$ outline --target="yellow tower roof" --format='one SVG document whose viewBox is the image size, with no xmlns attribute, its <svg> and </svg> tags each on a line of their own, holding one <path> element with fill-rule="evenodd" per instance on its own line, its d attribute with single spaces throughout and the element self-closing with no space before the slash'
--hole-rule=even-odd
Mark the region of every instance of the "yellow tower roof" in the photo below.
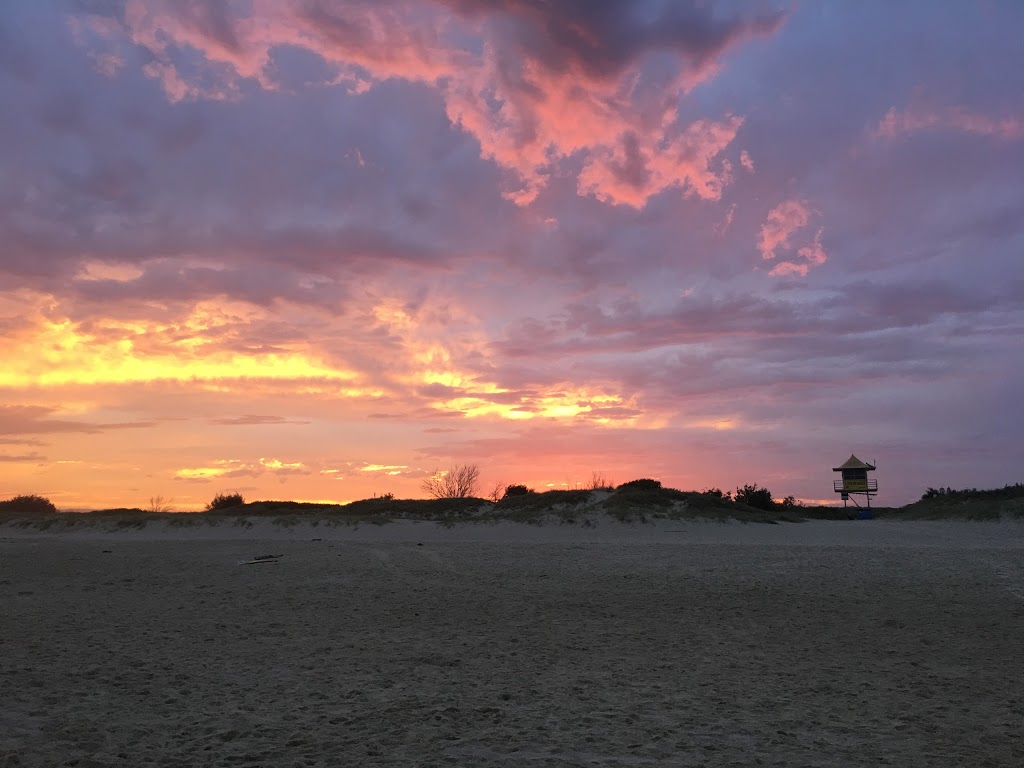
<svg viewBox="0 0 1024 768">
<path fill-rule="evenodd" d="M 863 462 L 852 453 L 848 460 L 838 467 L 833 468 L 833 471 L 839 471 L 851 469 L 857 469 L 874 470 L 877 468 L 870 464 Z"/>
</svg>

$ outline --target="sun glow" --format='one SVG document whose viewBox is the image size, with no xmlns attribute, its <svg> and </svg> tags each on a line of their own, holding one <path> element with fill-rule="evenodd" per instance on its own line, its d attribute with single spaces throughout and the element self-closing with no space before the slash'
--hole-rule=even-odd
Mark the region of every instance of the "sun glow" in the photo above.
<svg viewBox="0 0 1024 768">
<path fill-rule="evenodd" d="M 5 345 L 5 364 L 0 376 L 0 386 L 13 387 L 172 381 L 190 381 L 248 379 L 316 379 L 353 383 L 358 377 L 357 372 L 333 367 L 296 343 L 291 349 L 283 345 L 271 352 L 241 351 L 228 348 L 223 339 L 205 333 L 215 326 L 204 325 L 202 312 L 198 311 L 181 325 L 131 323 L 107 320 L 87 333 L 70 320 L 41 321 L 32 333 Z M 355 387 L 352 393 L 365 394 L 363 388 Z M 208 314 L 204 320 L 215 322 Z"/>
<path fill-rule="evenodd" d="M 483 378 L 478 371 L 461 370 L 455 360 L 456 356 L 443 344 L 429 343 L 411 355 L 414 372 L 407 380 L 408 384 L 418 387 L 440 386 L 451 391 L 434 392 L 429 404 L 432 409 L 445 413 L 457 413 L 467 418 L 497 418 L 512 421 L 525 421 L 533 419 L 566 420 L 585 418 L 592 422 L 608 426 L 638 426 L 644 414 L 633 401 L 597 388 L 574 387 L 562 382 L 545 387 L 546 391 L 538 391 L 533 387 L 519 391 L 504 387 Z M 470 347 L 478 351 L 486 345 L 481 344 Z"/>
</svg>

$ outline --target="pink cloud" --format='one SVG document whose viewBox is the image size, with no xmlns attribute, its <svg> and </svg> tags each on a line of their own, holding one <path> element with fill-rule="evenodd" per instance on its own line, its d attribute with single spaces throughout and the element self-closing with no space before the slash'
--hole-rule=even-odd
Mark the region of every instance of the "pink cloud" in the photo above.
<svg viewBox="0 0 1024 768">
<path fill-rule="evenodd" d="M 801 232 L 808 226 L 814 214 L 806 200 L 794 199 L 782 202 L 770 211 L 765 222 L 762 226 L 758 248 L 764 260 L 770 260 L 776 258 L 778 250 L 792 250 L 794 235 Z M 795 256 L 803 260 L 803 263 L 792 259 L 775 263 L 769 274 L 776 276 L 798 275 L 806 277 L 811 267 L 819 266 L 827 260 L 827 254 L 821 244 L 824 228 L 819 227 L 812 241 L 797 248 Z"/>
<path fill-rule="evenodd" d="M 740 156 L 740 165 L 750 173 L 755 173 L 755 165 L 750 155 L 746 150 L 742 150 Z"/>
<path fill-rule="evenodd" d="M 1014 117 L 994 118 L 972 112 L 960 107 L 952 107 L 932 111 L 913 108 L 900 111 L 893 106 L 872 132 L 875 138 L 893 139 L 932 130 L 945 130 L 992 137 L 1007 141 L 1014 141 L 1024 139 L 1024 119 Z"/>
<path fill-rule="evenodd" d="M 643 207 L 649 197 L 670 188 L 679 187 L 688 195 L 694 195 L 706 200 L 719 200 L 723 190 L 732 180 L 731 166 L 727 160 L 716 161 L 721 152 L 732 142 L 743 120 L 735 116 L 719 121 L 696 121 L 668 142 L 659 130 L 645 134 L 629 133 L 617 144 L 610 148 L 597 142 L 579 177 L 578 190 L 582 195 L 591 194 L 604 202 L 629 205 L 638 208 Z"/>
<path fill-rule="evenodd" d="M 278 89 L 272 66 L 273 49 L 291 45 L 315 53 L 336 69 L 335 84 L 348 83 L 355 92 L 367 89 L 362 68 L 378 81 L 394 77 L 431 83 L 456 71 L 466 58 L 457 50 L 443 48 L 438 38 L 439 22 L 427 23 L 421 18 L 410 24 L 406 5 L 387 6 L 357 2 L 346 4 L 344 18 L 312 3 L 254 1 L 252 14 L 238 13 L 233 5 L 127 0 L 123 20 L 129 39 L 154 57 L 145 74 L 160 81 L 169 100 L 178 101 L 187 98 L 221 98 L 238 92 L 240 80 L 250 79 L 269 91 Z M 189 57 L 200 57 L 199 66 L 190 68 L 182 62 Z"/>
<path fill-rule="evenodd" d="M 813 242 L 803 247 L 798 250 L 798 255 L 806 259 L 809 264 L 813 266 L 818 266 L 824 263 L 827 259 L 827 255 L 822 246 L 821 239 L 825 228 L 818 228 Z"/>
<path fill-rule="evenodd" d="M 790 247 L 790 237 L 797 231 L 805 227 L 810 221 L 811 212 L 806 202 L 798 199 L 792 199 L 781 203 L 770 211 L 765 222 L 762 226 L 758 247 L 763 259 L 768 260 L 775 258 L 777 249 Z"/>
<path fill-rule="evenodd" d="M 578 192 L 612 204 L 642 208 L 650 197 L 671 188 L 707 200 L 717 200 L 732 178 L 730 163 L 720 157 L 744 121 L 734 114 L 687 123 L 678 114 L 679 103 L 693 88 L 716 75 L 720 54 L 751 37 L 775 33 L 782 16 L 713 18 L 704 10 L 661 9 L 658 19 L 644 21 L 618 8 L 597 8 L 578 17 L 559 7 L 540 9 L 518 3 L 480 3 L 469 0 L 449 0 L 454 13 L 441 13 L 436 4 L 351 2 L 344 6 L 344 13 L 332 6 L 301 2 L 255 2 L 251 14 L 228 5 L 128 0 L 122 20 L 129 39 L 153 57 L 144 69 L 172 100 L 238 98 L 243 79 L 270 90 L 279 88 L 273 65 L 274 50 L 283 46 L 299 47 L 317 55 L 335 71 L 332 82 L 360 92 L 392 77 L 428 84 L 440 92 L 449 119 L 479 141 L 481 154 L 508 172 L 505 196 L 522 206 L 533 202 L 558 163 L 580 153 L 584 163 L 577 182 Z M 480 53 L 464 43 L 469 35 L 480 38 Z M 752 171 L 749 155 L 742 154 L 741 163 Z M 658 67 L 647 67 L 656 54 Z"/>
<path fill-rule="evenodd" d="M 808 274 L 809 268 L 808 264 L 799 264 L 792 262 L 785 261 L 777 263 L 768 273 L 773 276 L 788 276 L 792 275 L 805 276 Z"/>
<path fill-rule="evenodd" d="M 722 237 L 730 228 L 734 219 L 737 206 L 736 203 L 732 203 L 728 208 L 722 220 L 714 225 L 715 234 Z"/>
<path fill-rule="evenodd" d="M 111 78 L 117 76 L 125 64 L 123 58 L 110 53 L 106 54 L 101 54 L 91 57 L 93 61 L 96 71 L 105 76 Z"/>
</svg>

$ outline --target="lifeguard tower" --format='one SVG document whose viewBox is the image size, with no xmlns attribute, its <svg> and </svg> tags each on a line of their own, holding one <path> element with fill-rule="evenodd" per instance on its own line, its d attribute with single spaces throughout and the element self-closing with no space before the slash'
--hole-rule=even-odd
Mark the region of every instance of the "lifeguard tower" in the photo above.
<svg viewBox="0 0 1024 768">
<path fill-rule="evenodd" d="M 859 508 L 861 506 L 855 497 L 862 494 L 865 498 L 866 509 L 870 510 L 870 500 L 872 495 L 876 495 L 878 490 L 877 480 L 868 478 L 868 473 L 876 469 L 874 465 L 862 461 L 852 454 L 848 460 L 838 467 L 833 468 L 833 472 L 841 472 L 841 478 L 834 481 L 834 491 L 840 493 L 845 507 L 848 500 L 852 499 Z"/>
</svg>

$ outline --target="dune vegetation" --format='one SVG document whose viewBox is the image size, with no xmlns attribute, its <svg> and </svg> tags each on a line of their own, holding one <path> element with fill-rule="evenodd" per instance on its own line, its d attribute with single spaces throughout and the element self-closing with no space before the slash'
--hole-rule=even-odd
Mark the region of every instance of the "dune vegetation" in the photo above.
<svg viewBox="0 0 1024 768">
<path fill-rule="evenodd" d="M 308 503 L 283 500 L 246 501 L 240 493 L 217 494 L 202 512 L 175 512 L 160 496 L 150 500 L 148 508 L 112 508 L 71 514 L 59 511 L 50 500 L 38 495 L 23 495 L 0 501 L 0 524 L 47 529 L 60 529 L 98 525 L 106 529 L 143 528 L 156 521 L 174 527 L 224 525 L 251 526 L 254 520 L 263 519 L 284 526 L 302 523 L 332 525 L 384 524 L 396 520 L 436 521 L 448 525 L 464 522 L 491 523 L 503 521 L 534 524 L 551 523 L 594 525 L 604 520 L 628 523 L 693 519 L 762 523 L 795 522 L 808 519 L 855 520 L 858 507 L 803 506 L 790 497 L 775 501 L 768 489 L 748 484 L 731 493 L 716 488 L 700 491 L 685 491 L 664 487 L 657 480 L 642 478 L 614 486 L 602 482 L 589 489 L 535 491 L 523 485 L 511 484 L 487 499 L 475 495 L 476 484 L 450 486 L 451 497 L 438 493 L 438 483 L 431 486 L 432 499 L 397 499 L 389 494 L 342 504 Z M 874 517 L 897 519 L 977 519 L 1024 518 L 1024 483 L 991 490 L 939 488 L 927 490 L 918 501 L 900 508 L 872 507 Z"/>
</svg>

